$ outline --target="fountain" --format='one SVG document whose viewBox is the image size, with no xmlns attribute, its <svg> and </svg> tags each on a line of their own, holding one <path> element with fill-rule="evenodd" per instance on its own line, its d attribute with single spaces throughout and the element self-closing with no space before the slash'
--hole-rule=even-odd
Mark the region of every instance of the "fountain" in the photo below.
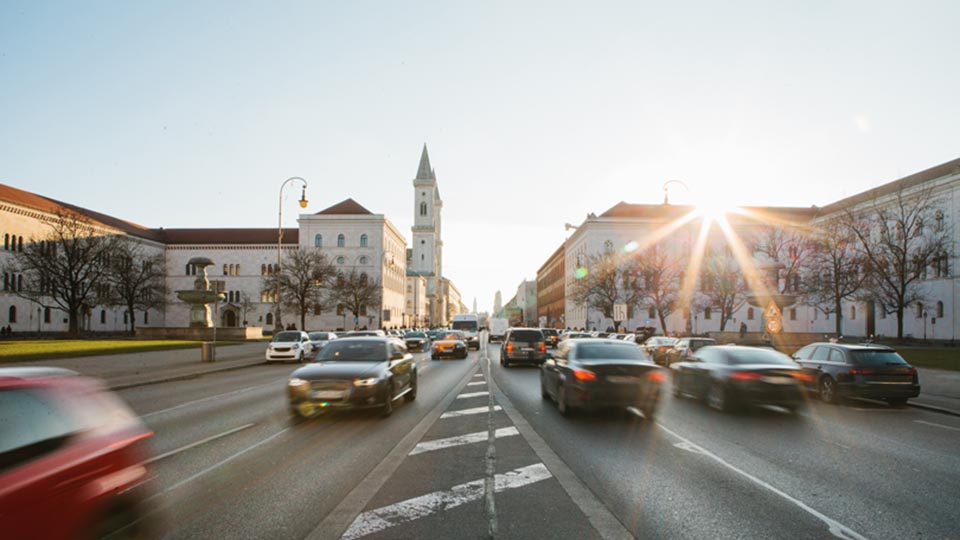
<svg viewBox="0 0 960 540">
<path fill-rule="evenodd" d="M 204 257 L 193 257 L 187 263 L 198 270 L 193 289 L 176 291 L 177 297 L 181 300 L 191 304 L 190 323 L 190 328 L 210 328 L 212 324 L 209 304 L 225 299 L 225 293 L 210 290 L 207 276 L 206 267 L 215 264 L 211 259 Z"/>
</svg>

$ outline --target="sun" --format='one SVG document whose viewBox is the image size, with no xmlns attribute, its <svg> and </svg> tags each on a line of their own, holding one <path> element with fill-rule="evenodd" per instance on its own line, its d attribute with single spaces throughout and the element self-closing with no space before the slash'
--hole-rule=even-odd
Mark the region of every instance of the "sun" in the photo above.
<svg viewBox="0 0 960 540">
<path fill-rule="evenodd" d="M 695 206 L 695 213 L 707 223 L 725 221 L 727 216 L 738 211 L 738 206 L 718 199 L 712 200 L 701 200 Z"/>
</svg>

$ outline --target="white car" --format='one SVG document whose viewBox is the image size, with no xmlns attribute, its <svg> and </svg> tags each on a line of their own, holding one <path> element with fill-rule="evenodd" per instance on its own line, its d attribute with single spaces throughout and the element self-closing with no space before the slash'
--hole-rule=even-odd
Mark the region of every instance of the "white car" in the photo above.
<svg viewBox="0 0 960 540">
<path fill-rule="evenodd" d="M 304 362 L 306 358 L 313 354 L 313 349 L 308 333 L 301 331 L 281 331 L 275 335 L 269 344 L 265 353 L 265 357 L 268 362 L 273 361 L 291 361 Z"/>
</svg>

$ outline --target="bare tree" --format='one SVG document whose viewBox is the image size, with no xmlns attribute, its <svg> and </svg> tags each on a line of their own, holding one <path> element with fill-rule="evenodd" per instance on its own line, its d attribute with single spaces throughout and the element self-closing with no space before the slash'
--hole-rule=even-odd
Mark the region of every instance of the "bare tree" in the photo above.
<svg viewBox="0 0 960 540">
<path fill-rule="evenodd" d="M 805 263 L 810 255 L 812 245 L 808 234 L 799 228 L 774 226 L 766 228 L 755 237 L 753 244 L 754 253 L 763 255 L 773 266 L 775 273 L 769 277 L 769 282 L 778 293 L 797 293 L 800 289 L 801 274 Z"/>
<path fill-rule="evenodd" d="M 365 273 L 361 273 L 352 268 L 349 273 L 337 275 L 333 291 L 334 297 L 339 305 L 352 313 L 355 318 L 365 315 L 369 307 L 379 306 L 381 299 L 381 288 L 379 280 L 369 278 Z"/>
<path fill-rule="evenodd" d="M 867 208 L 859 212 L 849 207 L 845 213 L 847 225 L 856 237 L 858 251 L 863 259 L 866 278 L 867 297 L 879 303 L 882 309 L 897 316 L 897 338 L 903 338 L 903 318 L 906 306 L 927 300 L 927 293 L 922 284 L 929 266 L 952 254 L 951 234 L 938 208 L 940 202 L 934 199 L 932 188 L 928 187 L 913 191 L 901 187 L 888 202 L 876 200 Z"/>
<path fill-rule="evenodd" d="M 615 304 L 626 304 L 628 308 L 628 319 L 642 297 L 643 289 L 639 284 L 640 278 L 636 263 L 631 260 L 624 261 L 614 252 L 611 251 L 588 256 L 585 264 L 586 274 L 574 282 L 571 296 L 573 301 L 579 305 L 599 310 L 606 318 L 613 318 Z M 620 321 L 614 321 L 618 332 Z"/>
<path fill-rule="evenodd" d="M 642 303 L 654 308 L 664 334 L 667 335 L 666 319 L 676 310 L 679 298 L 680 288 L 680 276 L 683 270 L 681 258 L 659 245 L 655 245 L 636 258 L 637 268 L 642 279 L 634 283 L 640 286 L 639 297 Z"/>
<path fill-rule="evenodd" d="M 263 281 L 264 291 L 275 291 L 279 279 L 280 302 L 285 307 L 298 313 L 300 318 L 300 328 L 305 329 L 306 314 L 313 309 L 316 305 L 324 303 L 324 292 L 337 272 L 329 262 L 324 254 L 316 250 L 298 249 L 290 252 L 282 264 L 282 270 L 279 274 L 265 277 Z"/>
<path fill-rule="evenodd" d="M 107 261 L 114 248 L 116 238 L 95 228 L 91 221 L 81 214 L 63 208 L 45 223 L 51 230 L 40 238 L 32 238 L 22 251 L 16 251 L 7 271 L 24 275 L 25 287 L 15 293 L 41 305 L 47 299 L 68 315 L 68 332 L 72 337 L 80 334 L 82 316 L 92 306 L 98 304 L 99 293 L 106 282 Z"/>
<path fill-rule="evenodd" d="M 857 251 L 857 237 L 842 220 L 827 222 L 809 236 L 809 252 L 801 271 L 801 289 L 807 303 L 827 314 L 835 312 L 835 330 L 838 335 L 842 334 L 842 301 L 853 297 L 861 290 L 866 276 L 863 270 L 863 262 Z"/>
<path fill-rule="evenodd" d="M 141 243 L 129 237 L 121 237 L 116 240 L 105 257 L 106 269 L 104 280 L 109 287 L 111 303 L 124 307 L 129 314 L 130 333 L 135 334 L 137 310 L 144 311 L 162 308 L 166 302 L 164 258 L 162 254 L 148 254 Z"/>
<path fill-rule="evenodd" d="M 248 294 L 244 292 L 241 292 L 239 305 L 241 309 L 242 323 L 245 328 L 248 324 L 248 320 L 247 316 L 249 312 L 253 310 L 255 304 Z"/>
<path fill-rule="evenodd" d="M 732 257 L 712 254 L 705 257 L 701 279 L 700 291 L 705 305 L 720 308 L 720 332 L 724 331 L 726 323 L 732 318 L 734 313 L 745 303 L 748 287 L 740 269 Z"/>
</svg>

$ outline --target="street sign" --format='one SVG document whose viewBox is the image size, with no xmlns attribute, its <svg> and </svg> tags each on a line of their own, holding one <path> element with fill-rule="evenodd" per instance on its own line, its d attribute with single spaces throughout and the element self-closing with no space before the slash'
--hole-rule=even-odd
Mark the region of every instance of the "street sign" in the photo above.
<svg viewBox="0 0 960 540">
<path fill-rule="evenodd" d="M 357 316 L 355 316 L 353 321 L 355 324 L 359 322 L 359 317 Z"/>
<path fill-rule="evenodd" d="M 772 318 L 767 321 L 766 326 L 767 331 L 771 334 L 778 334 L 782 329 L 782 325 L 779 319 L 775 318 Z"/>
<path fill-rule="evenodd" d="M 627 317 L 627 304 L 615 304 L 613 311 L 613 319 L 618 322 L 626 321 Z"/>
<path fill-rule="evenodd" d="M 775 303 L 771 302 L 768 306 L 765 312 L 764 316 L 768 319 L 772 319 L 776 318 L 777 319 L 782 318 L 782 314 Z"/>
</svg>

